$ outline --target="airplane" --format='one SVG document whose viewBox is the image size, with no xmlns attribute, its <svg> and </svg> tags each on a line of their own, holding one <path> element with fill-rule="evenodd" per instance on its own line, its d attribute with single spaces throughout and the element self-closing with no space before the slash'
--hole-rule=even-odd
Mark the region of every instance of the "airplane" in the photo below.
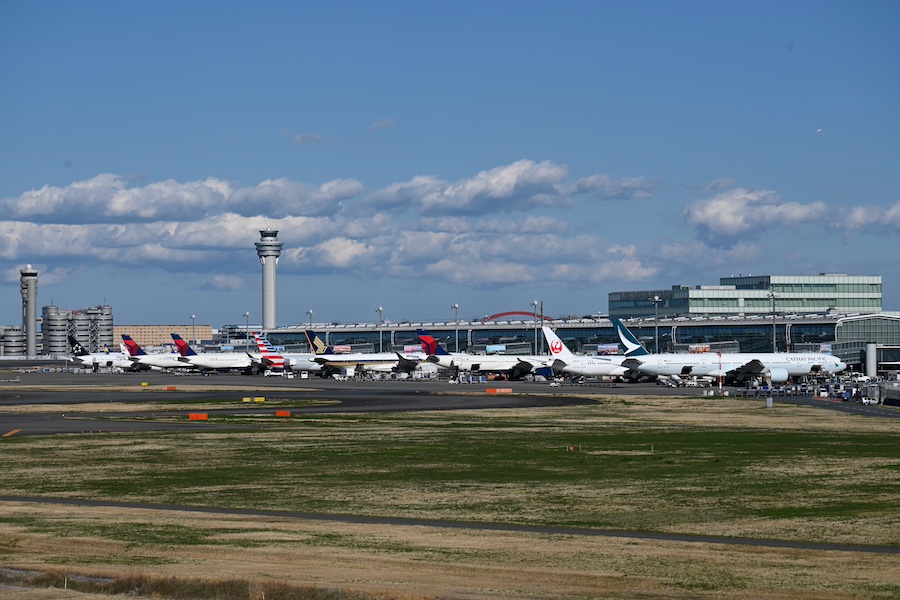
<svg viewBox="0 0 900 600">
<path fill-rule="evenodd" d="M 248 354 L 236 352 L 224 352 L 196 353 L 185 340 L 178 335 L 173 333 L 172 338 L 180 354 L 179 360 L 203 371 L 240 369 L 250 373 L 254 368 L 254 361 Z"/>
<path fill-rule="evenodd" d="M 71 346 L 73 355 L 70 359 L 78 362 L 83 366 L 91 368 L 95 372 L 101 367 L 115 367 L 128 370 L 134 370 L 134 366 L 128 355 L 122 352 L 110 352 L 107 346 L 105 352 L 97 353 L 89 353 L 73 335 L 69 335 L 68 339 Z"/>
<path fill-rule="evenodd" d="M 404 355 L 398 352 L 362 353 L 350 353 L 344 354 L 334 353 L 332 347 L 328 347 L 315 332 L 306 329 L 305 333 L 309 344 L 315 355 L 313 360 L 322 367 L 322 373 L 326 375 L 332 375 L 341 370 L 350 375 L 358 369 L 363 371 L 386 372 L 401 372 L 410 373 L 418 367 L 421 361 L 418 357 Z"/>
<path fill-rule="evenodd" d="M 122 338 L 130 359 L 134 365 L 138 365 L 146 368 L 157 369 L 175 368 L 180 369 L 192 368 L 180 360 L 179 354 L 170 352 L 151 354 L 146 353 L 130 336 L 122 334 Z"/>
<path fill-rule="evenodd" d="M 427 355 L 426 361 L 436 364 L 441 368 L 462 372 L 502 373 L 512 380 L 520 379 L 529 374 L 552 376 L 552 369 L 548 368 L 546 356 L 528 355 L 524 356 L 508 355 L 477 355 L 466 353 L 450 353 L 443 348 L 427 330 L 419 329 L 417 334 Z"/>
<path fill-rule="evenodd" d="M 314 360 L 314 354 L 308 353 L 278 353 L 263 334 L 253 333 L 259 352 L 250 355 L 254 362 L 258 362 L 264 370 L 277 372 L 290 371 L 318 371 L 322 370 L 322 365 Z"/>
<path fill-rule="evenodd" d="M 571 352 L 560 338 L 549 327 L 543 326 L 542 331 L 547 341 L 551 354 L 551 360 L 547 362 L 554 371 L 589 377 L 594 376 L 604 376 L 619 377 L 632 375 L 632 370 L 622 364 L 626 357 L 645 355 L 649 353 L 640 345 L 629 348 L 625 355 L 613 356 L 578 356 Z"/>
<path fill-rule="evenodd" d="M 786 383 L 791 377 L 818 374 L 835 374 L 847 369 L 847 365 L 834 355 L 821 353 L 709 353 L 681 354 L 672 353 L 631 356 L 623 360 L 623 365 L 640 372 L 652 375 L 711 377 L 720 377 L 729 381 L 742 382 L 759 376 L 770 383 Z M 642 347 L 639 341 L 618 319 L 611 316 L 611 320 L 625 348 Z"/>
</svg>

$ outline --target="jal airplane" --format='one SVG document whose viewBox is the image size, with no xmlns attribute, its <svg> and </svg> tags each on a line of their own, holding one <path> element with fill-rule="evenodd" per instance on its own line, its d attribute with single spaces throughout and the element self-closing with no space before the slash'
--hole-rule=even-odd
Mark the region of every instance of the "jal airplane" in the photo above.
<svg viewBox="0 0 900 600">
<path fill-rule="evenodd" d="M 717 377 L 736 382 L 740 382 L 755 378 L 762 378 L 772 383 L 786 383 L 791 377 L 815 374 L 833 374 L 846 370 L 846 364 L 834 355 L 821 353 L 707 353 L 689 354 L 673 353 L 632 356 L 625 359 L 622 365 L 649 375 Z M 626 348 L 643 348 L 636 338 L 617 318 L 609 318 Z"/>
<path fill-rule="evenodd" d="M 427 355 L 426 360 L 444 369 L 456 370 L 464 372 L 502 373 L 512 379 L 519 379 L 529 374 L 552 375 L 552 371 L 548 368 L 546 356 L 526 355 L 522 356 L 510 355 L 477 355 L 466 353 L 452 353 L 445 351 L 427 330 L 421 329 L 416 332 Z"/>
<path fill-rule="evenodd" d="M 177 334 L 172 333 L 172 338 L 180 354 L 179 360 L 196 368 L 207 371 L 241 369 L 249 372 L 254 366 L 252 358 L 247 353 L 231 352 L 225 352 L 197 353 Z"/>
<path fill-rule="evenodd" d="M 304 332 L 315 355 L 313 360 L 322 366 L 324 372 L 358 370 L 378 372 L 411 372 L 416 369 L 421 362 L 420 358 L 395 352 L 365 353 L 350 353 L 344 354 L 334 353 L 332 348 L 327 346 L 313 331 L 308 330 Z"/>
<path fill-rule="evenodd" d="M 545 326 L 542 330 L 551 352 L 551 359 L 547 362 L 554 371 L 587 377 L 594 376 L 611 376 L 616 377 L 629 375 L 632 370 L 623 365 L 623 361 L 630 356 L 641 356 L 649 353 L 641 346 L 630 348 L 625 355 L 613 356 L 582 356 L 576 355 L 569 350 L 564 343 L 550 328 Z"/>
</svg>

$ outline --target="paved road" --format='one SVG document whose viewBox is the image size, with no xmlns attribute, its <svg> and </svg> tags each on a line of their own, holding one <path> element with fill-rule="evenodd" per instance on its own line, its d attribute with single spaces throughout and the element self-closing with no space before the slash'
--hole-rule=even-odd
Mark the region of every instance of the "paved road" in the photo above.
<svg viewBox="0 0 900 600">
<path fill-rule="evenodd" d="M 115 420 L 106 419 L 102 412 L 70 414 L 46 411 L 52 405 L 157 402 L 176 399 L 180 405 L 225 400 L 235 401 L 231 408 L 202 411 L 213 414 L 246 414 L 251 411 L 271 415 L 276 409 L 240 402 L 245 397 L 263 396 L 283 400 L 330 400 L 336 404 L 290 409 L 297 414 L 324 414 L 366 412 L 394 412 L 428 410 L 472 410 L 490 408 L 519 408 L 574 405 L 585 401 L 571 395 L 581 392 L 595 394 L 696 396 L 702 392 L 695 388 L 672 388 L 651 384 L 576 384 L 551 387 L 546 383 L 520 382 L 490 382 L 486 384 L 456 384 L 433 380 L 339 381 L 317 378 L 305 380 L 296 379 L 251 377 L 237 375 L 107 374 L 34 373 L 10 375 L 6 372 L 0 383 L 0 406 L 42 406 L 40 410 L 17 413 L 0 413 L 0 436 L 143 431 L 240 429 L 240 425 L 190 421 L 175 422 L 146 420 L 158 413 L 117 411 Z M 800 397 L 778 397 L 775 401 L 807 405 L 854 414 L 894 418 L 900 417 L 900 409 Z M 487 388 L 504 388 L 513 390 L 513 395 L 487 395 Z M 190 409 L 164 413 L 168 416 L 187 415 Z M 141 420 L 126 420 L 130 415 Z"/>
<path fill-rule="evenodd" d="M 497 523 L 454 521 L 429 519 L 312 513 L 292 511 L 281 511 L 241 509 L 179 505 L 133 503 L 24 496 L 0 496 L 0 502 L 27 502 L 79 506 L 125 508 L 191 512 L 227 515 L 238 515 L 368 524 L 434 527 L 440 528 L 523 532 L 564 535 L 627 538 L 651 540 L 783 548 L 809 550 L 893 554 L 900 554 L 900 547 L 827 543 L 704 535 L 680 534 L 646 531 L 637 531 Z"/>
</svg>

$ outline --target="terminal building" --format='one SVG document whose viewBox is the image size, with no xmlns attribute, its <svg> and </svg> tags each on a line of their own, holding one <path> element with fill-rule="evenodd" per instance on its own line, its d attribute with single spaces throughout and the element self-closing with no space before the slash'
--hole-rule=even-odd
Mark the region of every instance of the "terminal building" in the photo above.
<svg viewBox="0 0 900 600">
<path fill-rule="evenodd" d="M 609 293 L 609 315 L 622 319 L 656 317 L 661 318 L 702 317 L 706 318 L 781 314 L 785 315 L 828 314 L 872 314 L 882 312 L 882 277 L 824 273 L 810 276 L 780 275 L 721 277 L 718 285 L 674 285 L 667 290 L 626 291 Z"/>
<path fill-rule="evenodd" d="M 840 357 L 853 369 L 873 376 L 900 370 L 900 314 L 883 314 L 843 315 L 834 312 L 825 314 L 789 315 L 780 314 L 722 317 L 682 317 L 638 318 L 625 320 L 626 324 L 652 353 L 658 345 L 660 352 L 697 352 L 708 351 L 739 352 L 773 352 L 773 344 L 777 352 L 794 351 L 830 352 Z M 541 325 L 551 326 L 572 351 L 588 355 L 617 352 L 619 340 L 608 318 L 603 316 L 561 319 L 553 319 L 530 313 L 502 313 L 509 318 L 471 321 L 331 324 L 313 324 L 312 328 L 330 345 L 343 346 L 354 351 L 418 351 L 417 329 L 427 329 L 446 350 L 485 354 L 546 354 L 546 345 L 540 332 Z M 304 331 L 310 327 L 304 324 L 267 331 L 269 342 L 295 351 L 308 351 Z"/>
<path fill-rule="evenodd" d="M 900 369 L 900 314 L 883 314 L 881 276 L 822 273 L 818 275 L 743 275 L 721 278 L 718 285 L 693 287 L 679 284 L 668 290 L 625 291 L 609 293 L 609 316 L 622 319 L 651 352 L 750 352 L 821 351 L 834 353 L 856 369 Z M 573 351 L 587 355 L 617 351 L 619 341 L 607 316 L 553 319 L 528 312 L 510 312 L 472 322 L 323 324 L 314 327 L 329 345 L 342 345 L 362 352 L 380 349 L 407 350 L 418 346 L 416 328 L 428 329 L 449 352 L 457 350 L 471 353 L 542 354 L 546 347 L 539 326 L 550 324 Z M 271 342 L 300 349 L 305 347 L 304 325 L 270 330 Z"/>
</svg>

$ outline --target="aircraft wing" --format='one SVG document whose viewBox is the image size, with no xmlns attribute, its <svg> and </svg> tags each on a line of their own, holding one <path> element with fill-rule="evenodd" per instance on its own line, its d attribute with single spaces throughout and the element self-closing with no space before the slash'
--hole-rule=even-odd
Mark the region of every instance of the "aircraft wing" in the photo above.
<svg viewBox="0 0 900 600">
<path fill-rule="evenodd" d="M 552 369 L 558 371 L 562 371 L 567 366 L 566 362 L 560 359 L 554 359 L 549 365 Z"/>
<path fill-rule="evenodd" d="M 636 358 L 627 358 L 622 361 L 621 365 L 629 369 L 636 369 L 640 367 L 643 363 L 642 361 Z"/>
<path fill-rule="evenodd" d="M 754 359 L 740 366 L 727 371 L 726 375 L 742 377 L 744 378 L 758 376 L 762 375 L 767 369 L 766 365 L 757 359 Z"/>
<path fill-rule="evenodd" d="M 397 351 L 398 362 L 396 366 L 397 370 L 400 371 L 410 372 L 416 369 L 420 361 L 405 357 L 398 352 Z"/>
</svg>

